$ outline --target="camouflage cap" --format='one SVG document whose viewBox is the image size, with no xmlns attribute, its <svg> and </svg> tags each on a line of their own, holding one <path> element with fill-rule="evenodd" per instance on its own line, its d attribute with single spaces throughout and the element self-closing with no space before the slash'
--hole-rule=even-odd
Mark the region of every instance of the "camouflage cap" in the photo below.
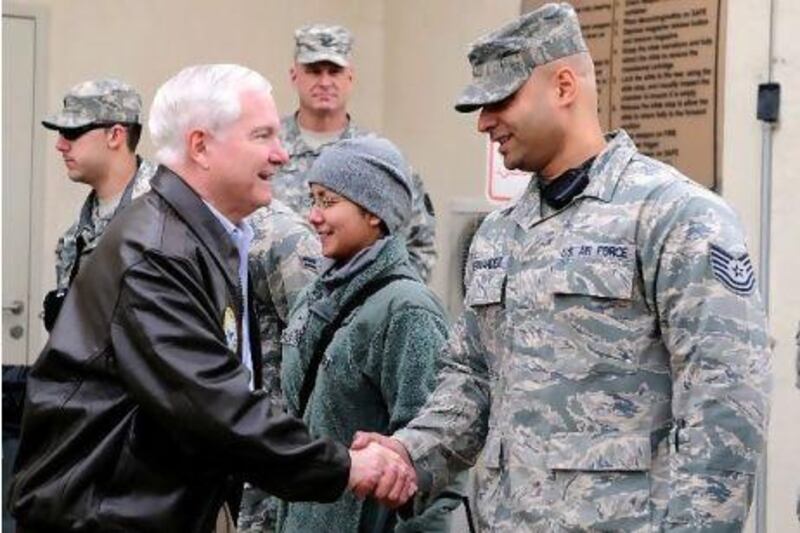
<svg viewBox="0 0 800 533">
<path fill-rule="evenodd" d="M 575 10 L 567 3 L 549 3 L 536 10 L 523 15 L 518 19 L 480 38 L 472 44 L 468 57 L 472 66 L 473 80 L 460 94 L 454 108 L 460 112 L 471 112 L 483 106 L 501 101 L 519 89 L 528 78 L 535 67 L 563 57 L 587 51 Z"/>
<path fill-rule="evenodd" d="M 343 26 L 316 24 L 301 27 L 295 31 L 296 46 L 295 51 L 295 59 L 298 63 L 307 64 L 324 61 L 329 61 L 343 67 L 349 66 L 349 56 L 353 42 L 352 34 Z"/>
<path fill-rule="evenodd" d="M 114 79 L 103 79 L 86 81 L 74 86 L 64 97 L 62 111 L 42 121 L 44 127 L 55 130 L 78 128 L 94 123 L 140 123 L 140 117 L 142 106 L 142 100 L 140 96 L 132 87 L 125 83 Z"/>
</svg>

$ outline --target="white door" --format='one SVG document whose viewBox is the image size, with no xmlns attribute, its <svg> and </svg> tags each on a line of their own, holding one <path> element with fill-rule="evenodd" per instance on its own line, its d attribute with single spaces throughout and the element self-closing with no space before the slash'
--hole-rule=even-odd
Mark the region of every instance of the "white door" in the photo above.
<svg viewBox="0 0 800 533">
<path fill-rule="evenodd" d="M 36 24 L 35 18 L 8 15 L 4 14 L 2 32 L 3 64 L 2 109 L 3 144 L 2 151 L 2 349 L 2 364 L 22 364 L 33 362 L 29 354 L 29 333 L 31 325 L 37 326 L 39 304 L 31 306 L 31 195 L 33 180 L 34 103 Z"/>
</svg>

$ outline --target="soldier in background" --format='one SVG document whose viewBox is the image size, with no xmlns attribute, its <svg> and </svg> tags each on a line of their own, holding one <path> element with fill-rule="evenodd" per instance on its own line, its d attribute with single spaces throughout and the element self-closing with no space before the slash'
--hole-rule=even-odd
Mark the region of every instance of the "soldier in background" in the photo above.
<svg viewBox="0 0 800 533">
<path fill-rule="evenodd" d="M 136 197 L 149 190 L 149 183 L 157 165 L 136 155 L 135 151 L 141 134 L 141 117 L 142 103 L 140 95 L 128 84 L 112 79 L 84 81 L 74 87 L 64 96 L 62 112 L 42 121 L 43 127 L 59 132 L 55 147 L 62 156 L 70 180 L 88 185 L 92 189 L 84 202 L 78 220 L 60 237 L 56 250 L 56 289 L 47 294 L 44 304 L 44 318 L 46 330 L 50 331 L 60 310 L 66 292 L 80 265 L 96 246 L 110 220 Z"/>
<path fill-rule="evenodd" d="M 313 162 L 325 146 L 336 141 L 371 134 L 352 125 L 347 106 L 354 80 L 350 57 L 353 39 L 349 31 L 341 26 L 309 25 L 298 29 L 295 33 L 296 44 L 294 64 L 290 71 L 291 80 L 298 94 L 299 108 L 295 113 L 283 117 L 281 137 L 291 159 L 273 179 L 274 196 L 306 218 L 309 212 L 307 173 Z M 402 230 L 412 263 L 424 281 L 428 281 L 436 259 L 435 242 L 435 219 L 432 203 L 418 174 L 413 172 L 412 218 Z"/>
<path fill-rule="evenodd" d="M 490 214 L 477 233 L 469 254 L 465 308 L 443 353 L 438 386 L 421 413 L 392 438 L 365 433 L 355 436 L 354 448 L 376 440 L 413 459 L 421 489 L 433 494 L 451 479 L 452 472 L 471 466 L 483 448 L 485 466 L 477 480 L 479 522 L 483 529 L 494 531 L 740 531 L 745 521 L 766 433 L 771 362 L 765 316 L 739 220 L 726 202 L 669 166 L 640 154 L 624 130 L 603 135 L 599 124 L 594 70 L 574 9 L 564 3 L 545 5 L 475 42 L 469 54 L 474 79 L 455 104 L 460 113 L 481 109 L 477 127 L 498 143 L 506 167 L 534 172 L 526 193 L 513 205 Z"/>
</svg>

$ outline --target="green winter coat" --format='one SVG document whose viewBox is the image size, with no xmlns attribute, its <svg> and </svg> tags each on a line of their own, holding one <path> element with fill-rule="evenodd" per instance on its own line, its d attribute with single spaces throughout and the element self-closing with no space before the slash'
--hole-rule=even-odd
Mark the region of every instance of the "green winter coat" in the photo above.
<svg viewBox="0 0 800 533">
<path fill-rule="evenodd" d="M 299 397 L 306 371 L 323 328 L 362 286 L 377 278 L 393 275 L 405 275 L 412 279 L 395 280 L 372 294 L 346 318 L 334 335 L 324 355 L 303 418 L 312 435 L 327 436 L 344 443 L 350 443 L 356 431 L 360 429 L 390 435 L 413 418 L 435 386 L 435 360 L 446 339 L 448 325 L 445 312 L 437 298 L 420 280 L 409 262 L 405 246 L 401 240 L 390 236 L 383 242 L 379 241 L 371 251 L 374 256 L 346 273 L 324 273 L 301 293 L 291 313 L 283 338 L 283 354 L 281 378 L 289 412 L 300 417 Z M 381 527 L 388 512 L 373 500 L 360 501 L 349 491 L 331 505 L 306 502 L 283 503 L 279 530 L 288 533 L 387 531 L 448 531 L 449 512 L 460 503 L 453 499 L 439 499 L 421 516 L 406 522 L 401 520 L 395 528 L 392 515 L 387 526 Z"/>
</svg>

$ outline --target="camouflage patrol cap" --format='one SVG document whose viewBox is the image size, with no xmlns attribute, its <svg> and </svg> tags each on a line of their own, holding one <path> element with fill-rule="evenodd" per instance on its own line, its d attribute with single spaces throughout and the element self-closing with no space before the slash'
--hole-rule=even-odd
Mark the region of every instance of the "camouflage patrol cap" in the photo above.
<svg viewBox="0 0 800 533">
<path fill-rule="evenodd" d="M 301 27 L 295 31 L 296 46 L 295 51 L 295 60 L 302 65 L 324 61 L 329 61 L 342 67 L 349 67 L 349 56 L 353 42 L 352 34 L 345 27 L 333 25 L 314 24 Z"/>
<path fill-rule="evenodd" d="M 42 121 L 44 127 L 57 130 L 78 128 L 95 123 L 140 123 L 140 117 L 142 105 L 141 97 L 132 87 L 125 83 L 115 79 L 88 80 L 75 86 L 64 96 L 62 111 Z"/>
<path fill-rule="evenodd" d="M 460 112 L 471 112 L 483 106 L 501 101 L 515 92 L 524 84 L 535 67 L 574 54 L 588 51 L 582 35 L 577 16 L 572 6 L 566 3 L 549 3 L 536 10 L 523 15 L 518 19 L 480 38 L 472 44 L 468 57 L 472 66 L 473 80 L 460 94 L 454 108 Z"/>
</svg>

